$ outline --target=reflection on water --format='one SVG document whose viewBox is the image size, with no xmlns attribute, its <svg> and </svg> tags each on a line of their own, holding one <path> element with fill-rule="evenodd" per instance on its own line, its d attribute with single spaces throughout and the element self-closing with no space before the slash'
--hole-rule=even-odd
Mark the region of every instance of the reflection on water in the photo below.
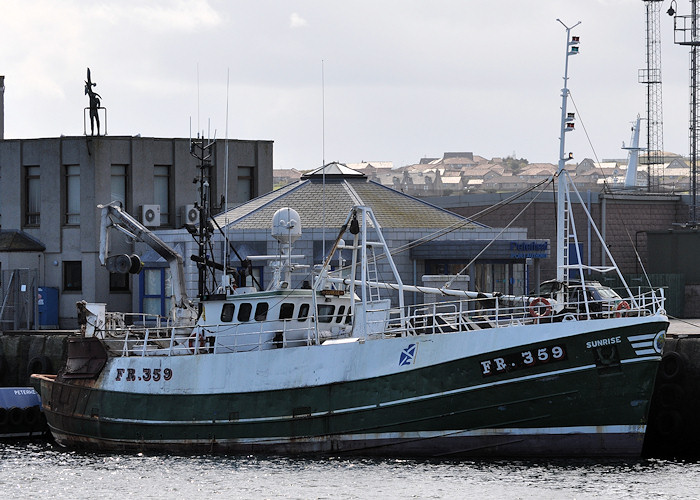
<svg viewBox="0 0 700 500">
<path fill-rule="evenodd" d="M 520 498 L 567 499 L 608 498 L 653 499 L 692 498 L 698 495 L 697 485 L 700 481 L 700 464 L 653 460 L 628 461 L 612 460 L 501 460 L 497 461 L 451 460 L 374 459 L 339 457 L 299 458 L 239 456 L 192 456 L 95 454 L 67 451 L 51 443 L 0 443 L 0 491 L 3 498 L 203 498 L 247 498 L 336 499 L 393 498 L 456 498 L 475 497 L 500 500 Z"/>
</svg>

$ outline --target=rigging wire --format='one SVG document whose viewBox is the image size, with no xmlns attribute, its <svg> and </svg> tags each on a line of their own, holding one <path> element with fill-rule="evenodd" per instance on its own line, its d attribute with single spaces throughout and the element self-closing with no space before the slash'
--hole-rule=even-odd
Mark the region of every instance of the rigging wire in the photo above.
<svg viewBox="0 0 700 500">
<path fill-rule="evenodd" d="M 493 239 L 461 270 L 448 281 L 444 286 L 445 288 L 449 288 L 456 278 L 469 268 L 508 228 L 532 205 L 542 193 L 546 190 L 547 186 L 545 185 L 527 204 Z M 554 176 L 547 180 L 553 184 Z"/>
<path fill-rule="evenodd" d="M 569 91 L 569 97 L 579 118 L 581 125 L 596 162 L 596 166 L 600 171 L 603 176 L 604 182 L 604 186 L 603 190 L 607 191 L 610 189 L 605 179 L 606 179 L 605 173 L 602 166 L 587 130 L 583 121 L 582 116 L 574 101 L 571 91 Z"/>
</svg>

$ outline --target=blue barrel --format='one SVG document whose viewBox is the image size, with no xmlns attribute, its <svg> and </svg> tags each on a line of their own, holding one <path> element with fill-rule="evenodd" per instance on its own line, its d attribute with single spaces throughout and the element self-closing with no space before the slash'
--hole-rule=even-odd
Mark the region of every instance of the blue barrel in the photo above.
<svg viewBox="0 0 700 500">
<path fill-rule="evenodd" d="M 53 287 L 38 287 L 37 306 L 38 304 L 38 328 L 54 329 L 58 329 L 58 289 Z"/>
</svg>

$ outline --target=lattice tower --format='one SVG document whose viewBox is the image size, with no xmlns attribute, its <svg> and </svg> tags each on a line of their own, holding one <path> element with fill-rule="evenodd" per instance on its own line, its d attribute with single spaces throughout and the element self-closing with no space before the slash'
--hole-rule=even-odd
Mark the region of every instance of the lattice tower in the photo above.
<svg viewBox="0 0 700 500">
<path fill-rule="evenodd" d="M 645 84 L 647 88 L 647 154 L 640 157 L 640 163 L 647 165 L 647 190 L 652 193 L 661 191 L 664 183 L 663 126 L 662 97 L 660 26 L 660 8 L 663 0 L 643 0 L 646 8 L 646 69 L 639 69 L 639 82 Z"/>
</svg>

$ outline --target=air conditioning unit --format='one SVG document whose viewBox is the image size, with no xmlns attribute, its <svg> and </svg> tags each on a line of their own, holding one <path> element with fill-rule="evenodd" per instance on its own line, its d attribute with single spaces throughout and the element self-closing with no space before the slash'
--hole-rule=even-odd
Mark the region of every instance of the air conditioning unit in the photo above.
<svg viewBox="0 0 700 500">
<path fill-rule="evenodd" d="M 160 205 L 143 205 L 141 212 L 141 220 L 144 226 L 152 227 L 156 227 L 160 226 L 161 222 L 160 217 Z"/>
<path fill-rule="evenodd" d="M 195 224 L 199 223 L 199 212 L 194 204 L 188 204 L 181 207 L 181 223 L 184 227 L 185 224 Z"/>
</svg>

